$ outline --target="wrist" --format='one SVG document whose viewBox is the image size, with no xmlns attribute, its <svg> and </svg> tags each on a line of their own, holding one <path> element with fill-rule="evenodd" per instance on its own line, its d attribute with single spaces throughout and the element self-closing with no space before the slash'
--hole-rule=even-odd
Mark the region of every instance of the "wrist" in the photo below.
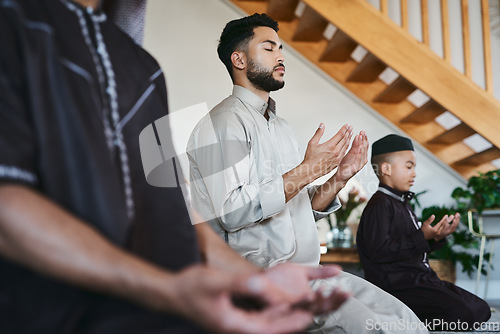
<svg viewBox="0 0 500 334">
<path fill-rule="evenodd" d="M 142 283 L 145 283 L 140 290 L 139 298 L 141 299 L 141 304 L 151 309 L 162 312 L 175 313 L 180 314 L 178 307 L 182 299 L 179 292 L 181 291 L 182 285 L 182 281 L 179 279 L 181 275 L 162 272 L 150 277 Z"/>
<path fill-rule="evenodd" d="M 303 162 L 296 167 L 288 172 L 284 174 L 284 178 L 283 178 L 285 182 L 291 182 L 300 189 L 301 189 L 312 182 L 319 177 L 314 174 L 313 171 L 309 165 Z M 284 184 L 286 189 L 287 184 Z"/>
<path fill-rule="evenodd" d="M 339 177 L 341 176 L 338 175 L 338 171 L 337 171 L 332 178 L 334 183 L 334 186 L 337 191 L 339 191 L 345 187 L 347 183 L 348 180 L 345 180 Z"/>
</svg>

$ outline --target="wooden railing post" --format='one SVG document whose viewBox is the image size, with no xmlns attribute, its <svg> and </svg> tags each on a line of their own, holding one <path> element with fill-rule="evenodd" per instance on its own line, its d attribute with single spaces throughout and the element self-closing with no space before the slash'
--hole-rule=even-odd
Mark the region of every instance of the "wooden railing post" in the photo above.
<svg viewBox="0 0 500 334">
<path fill-rule="evenodd" d="M 441 0 L 441 22 L 442 26 L 443 44 L 443 58 L 449 63 L 451 63 L 451 57 L 450 36 L 449 17 L 448 0 Z"/>
<path fill-rule="evenodd" d="M 407 0 L 402 0 L 400 1 L 401 15 L 401 25 L 403 29 L 404 29 L 407 33 L 409 28 L 408 21 L 408 5 Z"/>
<path fill-rule="evenodd" d="M 470 38 L 469 15 L 469 11 L 468 0 L 461 0 L 461 5 L 462 27 L 463 48 L 464 60 L 464 74 L 470 79 L 472 79 L 471 50 L 470 47 Z"/>
<path fill-rule="evenodd" d="M 490 30 L 489 7 L 488 0 L 481 0 L 482 27 L 483 43 L 484 63 L 485 85 L 485 90 L 491 94 L 493 94 L 493 85 L 492 62 L 491 47 Z"/>
<path fill-rule="evenodd" d="M 380 0 L 380 10 L 387 18 L 388 14 L 388 0 Z"/>
<path fill-rule="evenodd" d="M 429 21 L 428 4 L 428 0 L 421 0 L 421 10 L 422 30 L 422 42 L 428 47 L 430 43 L 429 38 Z"/>
</svg>

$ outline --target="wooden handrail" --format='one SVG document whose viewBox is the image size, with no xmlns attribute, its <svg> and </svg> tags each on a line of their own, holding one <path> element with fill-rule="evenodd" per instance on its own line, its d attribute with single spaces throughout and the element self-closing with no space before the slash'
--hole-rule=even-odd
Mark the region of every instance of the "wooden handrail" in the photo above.
<svg viewBox="0 0 500 334">
<path fill-rule="evenodd" d="M 263 12 L 274 6 L 278 9 L 286 3 L 287 11 L 298 13 L 294 20 L 280 21 L 280 34 L 281 38 L 340 83 L 435 154 L 440 159 L 465 177 L 469 177 L 478 170 L 485 171 L 494 168 L 490 161 L 500 158 L 500 138 L 497 133 L 500 122 L 500 103 L 493 95 L 478 85 L 460 71 L 453 67 L 451 61 L 450 35 L 460 41 L 461 28 L 456 26 L 456 19 L 460 20 L 460 1 L 441 0 L 437 3 L 427 1 L 420 8 L 410 7 L 408 0 L 401 0 L 401 21 L 396 23 L 381 11 L 381 7 L 375 8 L 365 0 L 227 0 L 236 3 L 248 13 Z M 438 55 L 428 46 L 411 35 L 404 27 L 408 27 L 408 12 L 419 11 L 423 8 L 423 24 L 434 15 L 439 15 L 439 8 L 434 5 L 441 6 L 441 20 L 443 37 L 443 55 Z M 479 134 L 494 145 L 491 149 L 475 154 L 474 150 L 465 144 L 461 139 L 475 133 Z M 457 127 L 443 132 L 443 127 L 434 121 L 435 117 L 447 111 L 452 113 L 463 122 Z M 427 103 L 418 107 L 407 96 L 417 89 L 430 97 Z M 392 83 L 386 83 L 378 77 L 388 66 L 401 76 Z M 362 60 L 352 59 L 352 52 L 359 44 L 368 52 Z M 328 22 L 338 29 L 329 38 L 324 35 Z M 471 3 L 476 13 L 480 4 L 485 4 L 487 0 L 475 1 Z M 436 31 L 429 30 L 430 43 L 434 41 Z M 482 42 L 481 36 L 473 35 L 474 43 Z M 474 15 L 473 25 L 480 23 Z M 303 6 L 299 12 L 297 5 L 299 1 Z M 425 19 L 426 7 L 430 15 Z M 393 14 L 392 7 L 385 11 Z M 482 36 L 486 42 L 489 34 Z M 488 11 L 483 6 L 483 15 Z M 310 15 L 311 10 L 318 14 Z M 485 57 L 486 68 L 489 63 Z M 412 6 L 421 4 L 412 2 Z M 483 22 L 485 28 L 489 25 Z M 473 69 L 477 70 L 475 63 Z"/>
<path fill-rule="evenodd" d="M 443 59 L 426 47 L 419 47 L 414 38 L 408 34 L 402 34 L 396 29 L 397 25 L 364 0 L 302 0 L 305 4 L 319 13 L 328 21 L 334 23 L 337 28 L 347 33 L 356 41 L 376 57 L 386 64 L 390 63 L 392 69 L 399 73 L 404 73 L 404 77 L 412 84 L 423 92 L 441 92 L 436 96 L 432 98 L 446 109 L 452 111 L 455 115 L 496 147 L 500 147 L 500 138 L 498 134 L 498 124 L 500 124 L 500 102 L 463 75 L 457 71 L 449 71 L 445 65 L 449 66 Z M 355 13 L 363 13 L 363 19 L 359 20 Z M 476 110 L 481 109 L 481 117 L 477 117 Z M 380 38 L 383 34 L 384 38 Z"/>
</svg>

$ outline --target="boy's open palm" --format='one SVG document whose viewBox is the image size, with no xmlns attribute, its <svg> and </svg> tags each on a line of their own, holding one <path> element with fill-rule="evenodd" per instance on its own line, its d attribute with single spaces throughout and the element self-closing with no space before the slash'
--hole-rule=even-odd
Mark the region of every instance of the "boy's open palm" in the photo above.
<svg viewBox="0 0 500 334">
<path fill-rule="evenodd" d="M 445 215 L 438 223 L 433 226 L 430 224 L 435 220 L 435 216 L 433 215 L 423 222 L 421 229 L 423 233 L 426 240 L 434 239 L 434 240 L 438 241 L 444 238 L 455 231 L 458 225 L 460 218 L 460 214 L 456 213 L 455 215 Z"/>
</svg>

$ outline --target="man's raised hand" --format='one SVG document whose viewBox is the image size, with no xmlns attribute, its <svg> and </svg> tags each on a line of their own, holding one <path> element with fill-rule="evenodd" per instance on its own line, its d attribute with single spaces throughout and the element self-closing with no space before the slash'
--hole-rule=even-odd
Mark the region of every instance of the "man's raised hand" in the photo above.
<svg viewBox="0 0 500 334">
<path fill-rule="evenodd" d="M 350 142 L 352 135 L 352 126 L 346 124 L 331 138 L 324 143 L 320 143 L 320 140 L 324 133 L 325 127 L 322 122 L 308 144 L 304 159 L 302 163 L 303 165 L 308 166 L 308 171 L 312 177 L 312 181 L 327 174 L 338 166 L 344 157 L 350 144 Z"/>
<path fill-rule="evenodd" d="M 368 156 L 367 155 L 369 144 L 366 133 L 362 130 L 354 139 L 351 148 L 348 153 L 344 156 L 339 165 L 338 171 L 337 171 L 335 176 L 336 180 L 345 183 L 365 166 L 368 160 Z"/>
</svg>

